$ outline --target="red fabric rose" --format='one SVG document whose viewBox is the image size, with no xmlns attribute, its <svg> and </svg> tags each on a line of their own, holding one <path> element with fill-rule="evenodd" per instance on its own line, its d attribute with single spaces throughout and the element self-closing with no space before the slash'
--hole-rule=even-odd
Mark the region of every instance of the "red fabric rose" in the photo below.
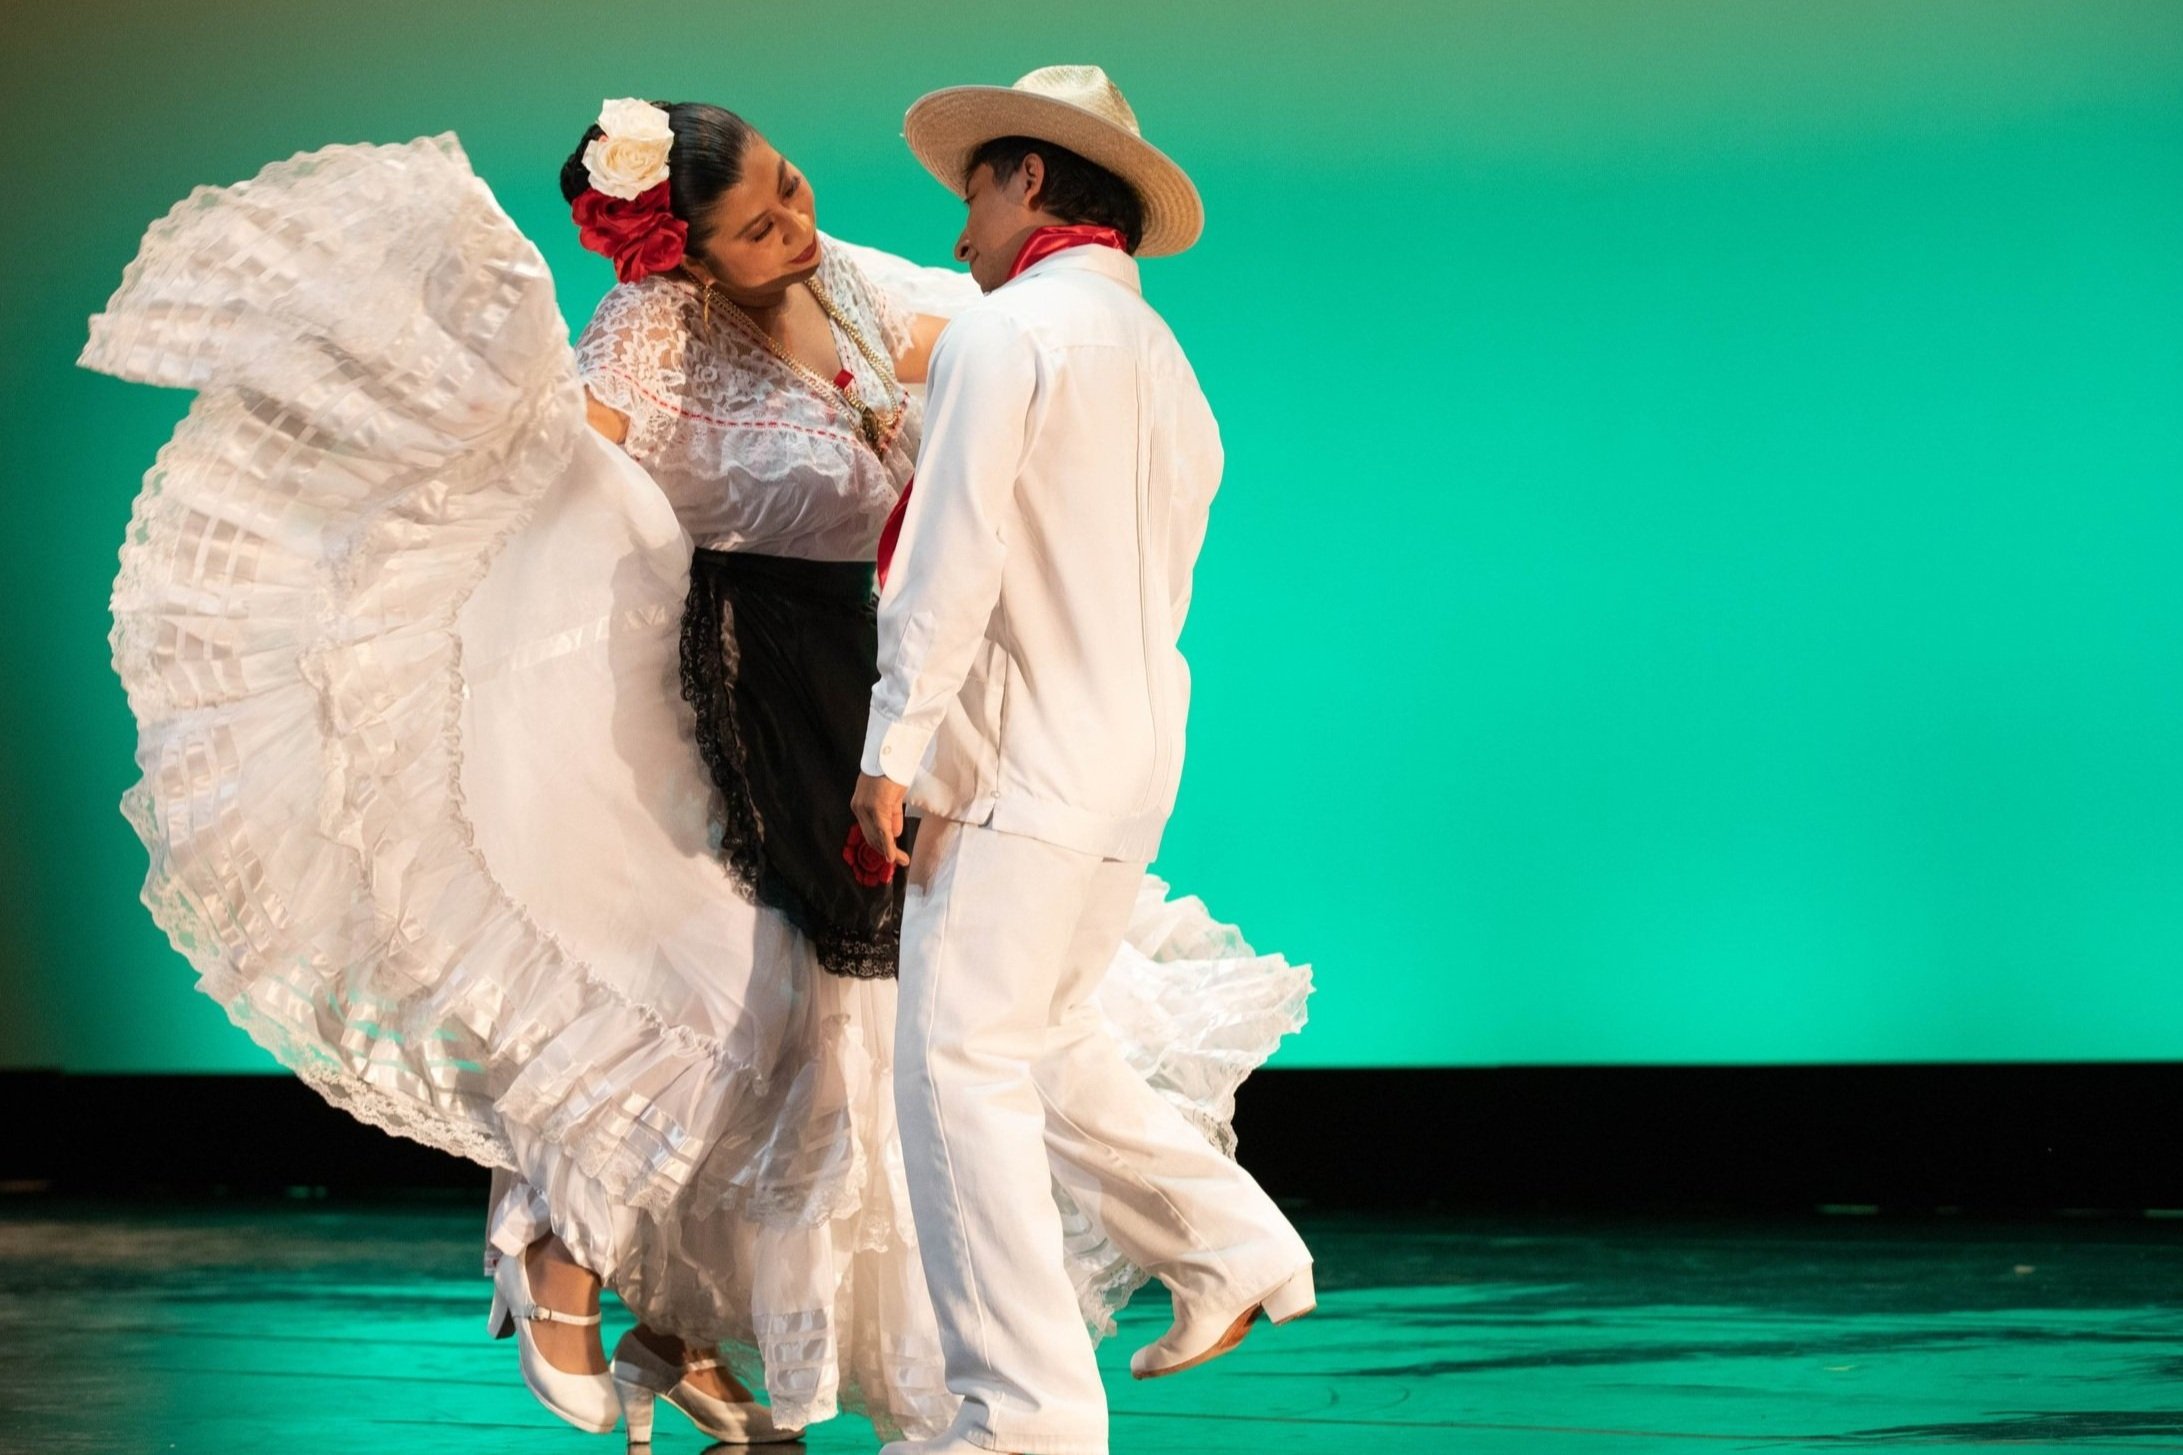
<svg viewBox="0 0 2183 1455">
<path fill-rule="evenodd" d="M 663 181 L 633 199 L 616 198 L 589 187 L 570 205 L 584 247 L 612 260 L 618 280 L 626 284 L 680 265 L 686 253 L 687 224 L 670 211 L 669 184 Z"/>
<path fill-rule="evenodd" d="M 843 860 L 849 864 L 858 883 L 865 887 L 875 887 L 891 883 L 897 868 L 896 864 L 867 842 L 859 825 L 852 824 L 843 851 Z"/>
</svg>

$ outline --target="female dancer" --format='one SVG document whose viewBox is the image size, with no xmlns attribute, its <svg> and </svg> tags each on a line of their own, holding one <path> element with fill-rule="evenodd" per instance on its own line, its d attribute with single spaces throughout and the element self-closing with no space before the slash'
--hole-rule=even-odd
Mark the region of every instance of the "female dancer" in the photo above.
<svg viewBox="0 0 2183 1455">
<path fill-rule="evenodd" d="M 847 806 L 872 670 L 870 558 L 914 459 L 920 363 L 963 281 L 821 235 L 808 180 L 739 117 L 709 106 L 611 102 L 563 173 L 575 220 L 620 277 L 571 352 L 543 262 L 497 207 L 451 137 L 301 155 L 233 188 L 200 189 L 152 229 L 84 351 L 87 366 L 200 393 L 139 495 L 115 590 L 114 658 L 139 721 L 141 779 L 123 806 L 152 854 L 145 902 L 235 1021 L 327 1098 L 369 1122 L 496 1167 L 494 1330 L 519 1332 L 524 1378 L 547 1406 L 580 1427 L 649 1436 L 652 1397 L 663 1393 L 718 1439 L 779 1439 L 852 1403 L 884 1433 L 933 1434 L 952 1418 L 902 1184 L 889 1080 L 896 890 L 850 837 Z M 1144 1075 L 1226 1146 L 1234 1088 L 1300 1020 L 1310 978 L 1150 878 L 1100 1000 Z M 1086 1318 L 1103 1327 L 1141 1279 L 1060 1188 Z M 643 1320 L 606 1362 L 594 1332 L 601 1279 Z M 712 1365 L 716 1344 L 771 1408 Z"/>
</svg>

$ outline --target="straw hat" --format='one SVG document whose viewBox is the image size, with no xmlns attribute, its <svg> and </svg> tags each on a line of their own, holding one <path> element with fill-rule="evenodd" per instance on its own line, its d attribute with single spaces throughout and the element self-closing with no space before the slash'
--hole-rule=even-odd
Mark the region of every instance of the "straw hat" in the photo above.
<svg viewBox="0 0 2183 1455">
<path fill-rule="evenodd" d="M 988 140 L 1018 135 L 1059 145 L 1111 171 L 1129 183 L 1143 201 L 1145 228 L 1137 256 L 1154 257 L 1180 253 L 1196 242 L 1203 229 L 1203 204 L 1193 182 L 1175 162 L 1143 139 L 1134 112 L 1108 75 L 1098 66 L 1060 65 L 1034 70 L 1011 86 L 960 86 L 929 93 L 910 106 L 904 121 L 904 136 L 919 161 L 958 198 L 964 195 L 964 172 L 974 151 Z"/>
</svg>

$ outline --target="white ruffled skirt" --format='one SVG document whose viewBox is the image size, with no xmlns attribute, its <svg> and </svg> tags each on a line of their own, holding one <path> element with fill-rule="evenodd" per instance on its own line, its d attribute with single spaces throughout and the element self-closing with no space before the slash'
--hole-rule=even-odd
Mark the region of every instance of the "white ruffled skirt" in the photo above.
<svg viewBox="0 0 2183 1455">
<path fill-rule="evenodd" d="M 645 1321 L 697 1341 L 719 1341 L 790 1425 L 861 1407 L 883 1432 L 933 1433 L 952 1417 L 906 1198 L 890 1083 L 895 984 L 828 976 L 794 930 L 735 891 L 715 855 L 709 785 L 678 685 L 678 625 L 692 545 L 646 472 L 592 431 L 544 261 L 495 204 L 451 137 L 306 153 L 233 187 L 199 189 L 151 229 L 82 355 L 86 367 L 198 394 L 138 495 L 113 595 L 112 655 L 140 727 L 140 779 L 122 805 L 151 855 L 143 900 L 238 1026 L 330 1101 L 369 1123 L 515 1175 L 493 1218 L 496 1246 L 518 1249 L 550 1226 Z M 1150 877 L 1099 1002 L 1134 1065 L 1226 1149 L 1235 1088 L 1303 1018 L 1310 977 Z M 1084 1316 L 1099 1331 L 1142 1279 L 1059 1189 Z"/>
</svg>

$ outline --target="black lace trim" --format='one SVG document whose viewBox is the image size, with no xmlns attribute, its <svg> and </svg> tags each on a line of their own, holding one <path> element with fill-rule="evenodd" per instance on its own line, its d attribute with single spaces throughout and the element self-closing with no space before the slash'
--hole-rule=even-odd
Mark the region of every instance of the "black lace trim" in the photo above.
<svg viewBox="0 0 2183 1455">
<path fill-rule="evenodd" d="M 741 659 L 734 603 L 720 571 L 706 568 L 709 552 L 700 551 L 693 567 L 680 630 L 680 674 L 682 695 L 695 711 L 697 745 L 716 792 L 714 808 L 721 837 L 718 853 L 731 881 L 746 898 L 776 911 L 811 942 L 821 966 L 831 974 L 860 979 L 891 978 L 897 975 L 903 874 L 893 885 L 868 891 L 871 897 L 891 902 L 891 913 L 882 908 L 883 924 L 872 926 L 830 922 L 768 856 L 766 823 L 754 790 L 752 754 L 735 698 Z M 846 862 L 839 872 L 854 881 Z"/>
<path fill-rule="evenodd" d="M 727 616 L 730 608 L 715 574 L 693 568 L 681 626 L 680 665 L 682 695 L 695 711 L 697 745 L 719 797 L 715 805 L 723 836 L 719 854 L 745 897 L 758 899 L 763 866 L 763 821 L 748 785 L 746 748 L 740 733 L 732 696 L 734 637 Z"/>
</svg>

